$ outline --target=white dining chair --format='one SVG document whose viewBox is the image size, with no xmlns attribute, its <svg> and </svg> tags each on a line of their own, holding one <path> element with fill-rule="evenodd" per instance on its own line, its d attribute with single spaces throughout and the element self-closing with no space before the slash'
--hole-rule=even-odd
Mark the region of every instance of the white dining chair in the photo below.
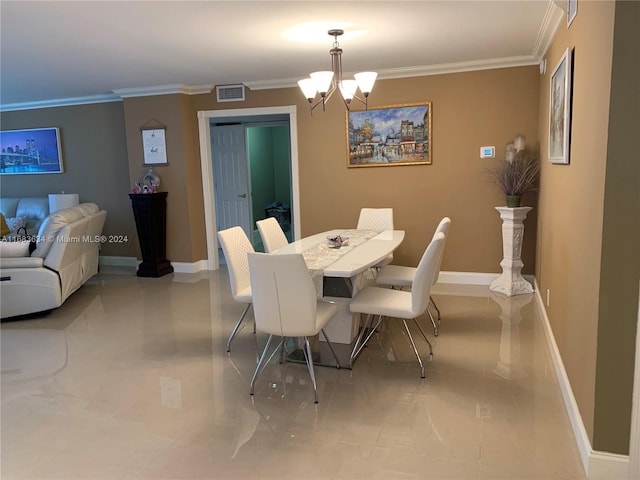
<svg viewBox="0 0 640 480">
<path fill-rule="evenodd" d="M 393 218 L 393 208 L 362 208 L 360 212 L 356 228 L 359 230 L 371 230 L 380 232 L 394 229 Z M 393 260 L 393 252 L 372 267 L 375 272 L 386 265 L 390 264 Z"/>
<path fill-rule="evenodd" d="M 393 288 L 411 288 L 416 271 L 416 267 L 393 265 L 388 265 L 380 269 L 376 277 L 376 284 L 390 286 Z M 426 310 L 433 326 L 435 336 L 439 336 L 439 329 L 441 322 L 441 314 L 439 309 L 432 296 L 428 297 L 437 313 L 437 324 L 430 311 Z M 451 224 L 450 217 L 444 217 L 439 223 L 434 233 L 434 237 L 439 233 L 445 234 L 445 244 Z M 434 285 L 438 281 L 444 249 L 438 261 L 436 271 L 433 281 Z"/>
<path fill-rule="evenodd" d="M 353 363 L 384 318 L 397 318 L 402 321 L 406 334 L 420 366 L 422 378 L 425 378 L 425 369 L 408 326 L 407 320 L 413 320 L 429 347 L 430 360 L 433 354 L 432 346 L 426 334 L 416 319 L 424 313 L 428 308 L 430 292 L 440 256 L 444 247 L 445 237 L 443 233 L 437 233 L 425 251 L 416 269 L 411 291 L 406 291 L 380 287 L 367 287 L 358 292 L 350 303 L 350 312 L 355 313 L 367 314 L 367 319 L 356 340 L 350 358 L 350 368 Z M 375 315 L 379 318 L 377 324 L 371 329 L 372 320 Z M 367 331 L 367 336 L 363 339 Z"/>
<path fill-rule="evenodd" d="M 224 255 L 228 270 L 232 296 L 236 302 L 247 304 L 227 341 L 227 352 L 230 352 L 231 343 L 238 332 L 243 321 L 252 303 L 252 297 L 247 254 L 255 251 L 243 229 L 239 226 L 235 226 L 218 232 L 218 236 Z"/>
<path fill-rule="evenodd" d="M 257 377 L 267 363 L 267 357 L 270 345 L 274 336 L 283 337 L 269 358 L 283 346 L 286 338 L 297 337 L 304 338 L 304 355 L 314 390 L 314 401 L 318 404 L 318 395 L 309 337 L 322 333 L 336 362 L 336 367 L 340 368 L 339 361 L 324 330 L 325 325 L 331 320 L 337 311 L 337 305 L 317 299 L 316 291 L 307 266 L 301 254 L 290 254 L 272 255 L 260 253 L 249 253 L 248 258 L 256 326 L 256 330 L 270 334 L 251 381 L 250 394 L 253 395 Z"/>
<path fill-rule="evenodd" d="M 288 244 L 288 240 L 281 227 L 275 217 L 268 217 L 255 223 L 257 227 L 266 253 L 270 253 Z"/>
</svg>

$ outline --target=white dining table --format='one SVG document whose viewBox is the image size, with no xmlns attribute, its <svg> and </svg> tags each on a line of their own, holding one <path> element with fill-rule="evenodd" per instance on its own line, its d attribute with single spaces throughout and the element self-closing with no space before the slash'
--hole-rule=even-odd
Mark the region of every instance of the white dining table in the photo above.
<svg viewBox="0 0 640 480">
<path fill-rule="evenodd" d="M 375 281 L 370 273 L 370 269 L 394 251 L 402 242 L 406 233 L 402 230 L 390 230 L 379 232 L 367 230 L 343 229 L 335 229 L 313 235 L 291 243 L 271 253 L 274 254 L 299 253 L 303 255 L 316 285 L 319 296 L 326 300 L 336 303 L 338 307 L 338 312 L 325 328 L 327 334 L 331 342 L 351 345 L 359 331 L 359 317 L 349 311 L 349 302 L 357 292 L 365 286 Z M 337 236 L 348 239 L 348 244 L 337 248 L 332 246 L 328 239 Z"/>
</svg>

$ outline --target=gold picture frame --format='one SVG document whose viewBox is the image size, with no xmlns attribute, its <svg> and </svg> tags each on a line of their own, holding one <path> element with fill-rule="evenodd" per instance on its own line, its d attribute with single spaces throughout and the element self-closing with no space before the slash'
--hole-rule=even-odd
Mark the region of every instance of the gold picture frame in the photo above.
<svg viewBox="0 0 640 480">
<path fill-rule="evenodd" d="M 347 111 L 346 115 L 347 139 L 347 168 L 419 165 L 428 165 L 432 163 L 432 102 L 421 102 L 423 103 L 407 104 L 373 108 L 363 111 Z"/>
</svg>

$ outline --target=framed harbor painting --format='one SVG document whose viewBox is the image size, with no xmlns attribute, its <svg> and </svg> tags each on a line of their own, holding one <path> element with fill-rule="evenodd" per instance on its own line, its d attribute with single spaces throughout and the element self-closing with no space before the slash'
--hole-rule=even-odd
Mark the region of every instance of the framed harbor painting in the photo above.
<svg viewBox="0 0 640 480">
<path fill-rule="evenodd" d="M 347 120 L 348 167 L 398 166 L 403 165 L 423 165 L 432 163 L 432 139 L 431 102 L 374 108 L 364 111 L 347 111 Z"/>
<path fill-rule="evenodd" d="M 27 174 L 42 174 L 63 173 L 63 165 L 59 128 L 51 128 L 43 128 L 0 131 L 0 174 L 4 175 Z"/>
</svg>

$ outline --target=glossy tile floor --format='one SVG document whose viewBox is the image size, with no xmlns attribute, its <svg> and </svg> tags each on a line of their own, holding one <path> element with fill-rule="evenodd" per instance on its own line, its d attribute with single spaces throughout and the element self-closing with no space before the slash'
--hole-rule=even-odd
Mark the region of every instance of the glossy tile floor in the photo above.
<svg viewBox="0 0 640 480">
<path fill-rule="evenodd" d="M 199 275 L 173 274 L 158 279 L 138 278 L 129 271 L 105 270 L 68 299 L 62 307 L 43 318 L 3 323 L 0 330 L 2 351 L 1 474 L 3 479 L 373 479 L 580 479 L 584 476 L 532 296 L 504 297 L 481 287 L 437 285 L 433 295 L 443 314 L 440 337 L 433 338 L 435 357 L 427 366 L 427 379 L 420 379 L 418 365 L 396 320 L 379 330 L 351 370 L 316 367 L 320 403 L 315 405 L 305 365 L 271 362 L 259 378 L 254 398 L 247 393 L 256 358 L 256 345 L 265 341 L 246 327 L 235 340 L 228 355 L 223 345 L 243 307 L 231 299 L 226 269 Z"/>
</svg>

